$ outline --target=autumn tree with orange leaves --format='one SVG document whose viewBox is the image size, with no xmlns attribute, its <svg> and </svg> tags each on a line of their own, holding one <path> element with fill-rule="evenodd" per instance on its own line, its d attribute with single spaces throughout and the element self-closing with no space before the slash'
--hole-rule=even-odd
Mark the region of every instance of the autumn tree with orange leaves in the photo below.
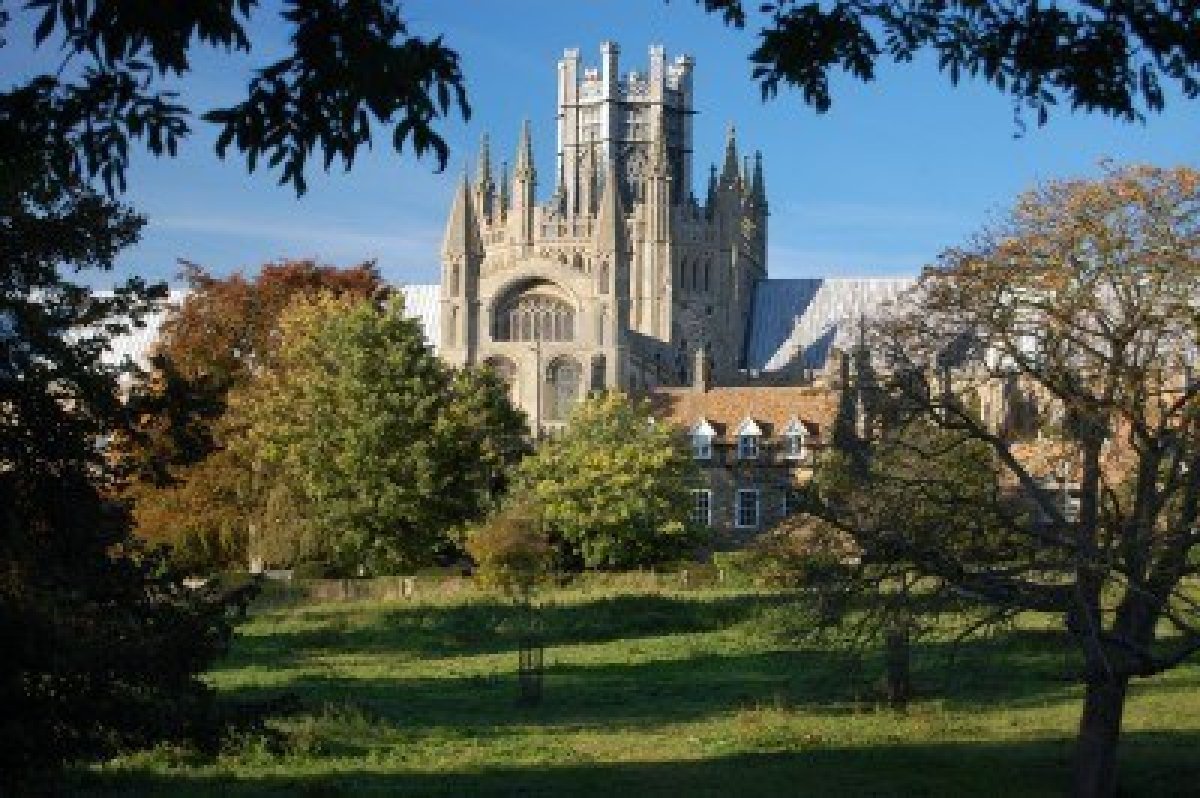
<svg viewBox="0 0 1200 798">
<path fill-rule="evenodd" d="M 185 264 L 184 272 L 189 288 L 186 298 L 165 320 L 151 375 L 130 400 L 130 411 L 134 416 L 133 434 L 113 446 L 128 481 L 126 495 L 132 499 L 137 533 L 146 540 L 171 544 L 176 562 L 195 571 L 246 563 L 250 473 L 248 463 L 226 444 L 243 434 L 225 414 L 231 392 L 246 386 L 252 375 L 268 367 L 278 336 L 278 321 L 283 310 L 297 298 L 325 294 L 359 299 L 386 295 L 389 290 L 371 262 L 343 269 L 308 261 L 283 261 L 264 265 L 257 274 L 215 277 L 194 264 Z"/>
<path fill-rule="evenodd" d="M 1102 179 L 1053 182 L 1023 195 L 1006 222 L 943 254 L 939 266 L 927 270 L 909 300 L 876 326 L 875 351 L 886 356 L 888 376 L 878 382 L 891 418 L 864 436 L 865 461 L 896 443 L 919 447 L 921 437 L 904 433 L 909 426 L 932 426 L 939 451 L 915 452 L 917 458 L 936 463 L 949 441 L 988 450 L 1002 491 L 970 496 L 974 508 L 998 520 L 1007 539 L 1025 542 L 1002 560 L 967 557 L 954 545 L 940 545 L 936 530 L 958 534 L 946 524 L 926 524 L 928 530 L 899 529 L 887 513 L 869 515 L 879 522 L 867 524 L 844 511 L 852 502 L 816 502 L 817 512 L 851 530 L 864 555 L 914 563 L 925 575 L 1000 610 L 1044 612 L 1061 618 L 1086 690 L 1076 745 L 1073 795 L 1110 797 L 1117 792 L 1117 752 L 1124 704 L 1131 680 L 1155 677 L 1200 653 L 1200 606 L 1195 599 L 1200 512 L 1200 301 L 1200 172 L 1187 168 L 1105 167 Z M 985 403 L 1017 391 L 1033 399 L 1043 421 L 1041 437 L 1019 435 L 994 412 L 984 412 Z M 1077 506 L 1046 485 L 1054 471 L 1077 486 Z M 948 476 L 927 468 L 906 502 Z M 962 510 L 950 506 L 932 517 Z"/>
</svg>

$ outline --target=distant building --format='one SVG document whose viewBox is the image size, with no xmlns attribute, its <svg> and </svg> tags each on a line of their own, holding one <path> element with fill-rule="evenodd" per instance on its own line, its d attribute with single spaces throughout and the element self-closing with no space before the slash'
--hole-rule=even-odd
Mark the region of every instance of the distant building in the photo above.
<svg viewBox="0 0 1200 798">
<path fill-rule="evenodd" d="M 522 125 L 512 168 L 496 167 L 485 135 L 474 174 L 458 186 L 444 233 L 440 285 L 401 285 L 409 312 L 421 320 L 429 343 L 452 365 L 489 364 L 508 381 L 514 403 L 525 411 L 535 434 L 551 434 L 563 425 L 573 405 L 593 390 L 620 390 L 649 396 L 659 416 L 688 431 L 709 485 L 696 493 L 696 517 L 741 538 L 762 530 L 787 513 L 794 488 L 810 476 L 814 453 L 825 445 L 837 401 L 840 362 L 861 317 L 873 315 L 914 283 L 909 278 L 771 279 L 767 276 L 768 203 L 766 169 L 760 152 L 743 158 L 731 125 L 719 165 L 709 167 L 697 196 L 693 164 L 694 62 L 687 55 L 668 60 L 662 46 L 650 47 L 648 69 L 621 74 L 616 44 L 603 43 L 599 67 L 583 67 L 578 50 L 568 50 L 558 64 L 556 159 L 548 196 L 539 198 L 530 126 Z M 144 360 L 144 332 L 125 354 Z"/>
<path fill-rule="evenodd" d="M 709 485 L 696 493 L 696 518 L 741 537 L 763 529 L 788 512 L 795 487 L 807 478 L 836 406 L 834 352 L 844 348 L 854 323 L 912 285 L 910 279 L 772 280 L 767 277 L 768 202 L 762 153 L 743 158 L 730 125 L 720 166 L 712 165 L 699 198 L 693 182 L 693 62 L 687 55 L 668 60 L 662 46 L 651 46 L 646 71 L 620 73 L 616 44 L 603 43 L 598 68 L 582 67 L 578 50 L 568 50 L 558 64 L 556 168 L 548 198 L 539 199 L 530 127 L 523 124 L 512 169 L 495 170 L 485 135 L 475 175 L 459 185 L 444 233 L 437 341 L 441 355 L 454 365 L 489 364 L 503 376 L 537 434 L 553 433 L 587 392 L 613 389 L 650 395 L 658 414 L 688 431 Z"/>
</svg>

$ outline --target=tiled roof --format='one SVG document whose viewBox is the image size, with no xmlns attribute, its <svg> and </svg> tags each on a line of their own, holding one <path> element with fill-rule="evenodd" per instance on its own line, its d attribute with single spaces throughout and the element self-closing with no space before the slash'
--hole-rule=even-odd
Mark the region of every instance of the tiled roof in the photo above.
<svg viewBox="0 0 1200 798">
<path fill-rule="evenodd" d="M 756 282 L 746 345 L 747 368 L 773 372 L 791 366 L 823 370 L 832 347 L 845 349 L 852 343 L 859 317 L 872 318 L 915 283 L 912 278 L 840 278 L 836 279 L 766 279 Z"/>
<path fill-rule="evenodd" d="M 827 389 L 804 386 L 754 386 L 750 387 L 715 387 L 702 392 L 691 387 L 654 389 L 648 396 L 655 416 L 688 430 L 701 419 L 708 420 L 721 440 L 731 440 L 742 421 L 748 418 L 753 419 L 768 437 L 780 436 L 793 418 L 800 419 L 812 434 L 821 435 L 830 429 L 837 410 L 837 395 Z"/>
</svg>

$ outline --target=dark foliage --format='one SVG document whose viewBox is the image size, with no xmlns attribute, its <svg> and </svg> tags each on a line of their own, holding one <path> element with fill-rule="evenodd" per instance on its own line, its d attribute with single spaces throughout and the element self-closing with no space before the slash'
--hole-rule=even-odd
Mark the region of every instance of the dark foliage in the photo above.
<svg viewBox="0 0 1200 798">
<path fill-rule="evenodd" d="M 449 151 L 434 123 L 457 110 L 465 119 L 470 113 L 457 54 L 438 39 L 411 36 L 395 2 L 388 0 L 286 0 L 279 13 L 289 32 L 290 54 L 258 70 L 248 85 L 246 98 L 228 107 L 207 109 L 201 118 L 220 126 L 217 153 L 223 157 L 231 146 L 244 155 L 252 172 L 262 159 L 300 194 L 306 189 L 305 172 L 309 156 L 319 151 L 325 170 L 338 160 L 348 170 L 360 147 L 371 145 L 376 126 L 393 126 L 392 141 L 398 152 L 408 143 L 419 156 L 431 151 L 443 168 Z M 197 46 L 248 53 L 252 47 L 246 28 L 259 4 L 254 0 L 206 0 L 202 2 L 164 3 L 148 0 L 31 0 L 27 9 L 40 15 L 35 35 L 37 45 L 57 45 L 67 54 L 59 74 L 41 76 L 30 85 L 46 102 L 64 148 L 59 167 L 102 179 L 109 191 L 124 190 L 130 141 L 140 141 L 155 155 L 172 155 L 191 130 L 191 110 L 163 82 L 192 71 L 191 54 Z"/>
<path fill-rule="evenodd" d="M 1188 99 L 1200 98 L 1200 15 L 1191 0 L 1143 0 L 1089 1 L 1064 5 L 1030 0 L 915 0 L 899 3 L 882 0 L 842 0 L 832 3 L 773 0 L 757 7 L 763 18 L 755 19 L 742 0 L 696 0 L 708 12 L 721 15 L 726 24 L 737 27 L 759 27 L 759 42 L 751 57 L 754 78 L 760 81 L 764 99 L 775 96 L 781 86 L 798 88 L 807 104 L 824 113 L 831 105 L 829 75 L 840 70 L 866 82 L 873 80 L 881 59 L 906 64 L 925 52 L 936 58 L 937 68 L 955 84 L 965 77 L 980 78 L 1014 99 L 1018 111 L 1031 110 L 1041 125 L 1057 104 L 1132 121 L 1163 109 L 1167 86 L 1176 85 Z"/>
<path fill-rule="evenodd" d="M 140 548 L 130 537 L 127 510 L 108 498 L 112 476 L 99 444 L 123 427 L 116 371 L 99 362 L 106 341 L 148 311 L 163 290 L 132 279 L 112 296 L 100 297 L 61 275 L 67 268 L 108 270 L 118 250 L 136 240 L 142 221 L 124 206 L 95 192 L 50 164 L 64 152 L 49 100 L 35 88 L 0 95 L 0 611 L 0 708 L 0 791 L 27 789 L 24 779 L 61 763 L 167 738 L 212 743 L 217 733 L 207 689 L 197 676 L 225 646 L 230 632 L 226 606 L 245 599 L 188 591 L 160 553 Z"/>
</svg>

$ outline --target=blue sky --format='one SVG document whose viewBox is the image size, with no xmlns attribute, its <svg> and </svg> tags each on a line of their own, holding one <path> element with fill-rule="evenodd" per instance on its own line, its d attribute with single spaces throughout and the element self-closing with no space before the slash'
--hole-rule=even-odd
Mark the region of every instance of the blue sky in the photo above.
<svg viewBox="0 0 1200 798">
<path fill-rule="evenodd" d="M 121 273 L 173 279 L 179 257 L 200 263 L 217 273 L 253 268 L 269 259 L 309 257 L 344 266 L 373 257 L 387 278 L 404 283 L 436 282 L 441 234 L 456 178 L 472 163 L 481 133 L 491 132 L 494 160 L 511 159 L 521 118 L 531 118 L 543 198 L 553 175 L 555 65 L 564 48 L 579 47 L 586 66 L 598 64 L 600 41 L 612 38 L 621 45 L 622 71 L 645 68 L 650 43 L 666 44 L 669 59 L 682 52 L 696 58 L 696 175 L 702 180 L 708 163 L 720 157 L 725 125 L 734 121 L 742 148 L 763 150 L 771 213 L 769 270 L 773 277 L 912 275 L 946 246 L 955 245 L 1009 206 L 1018 192 L 1043 179 L 1097 174 L 1100 159 L 1200 166 L 1200 104 L 1171 95 L 1168 110 L 1142 125 L 1059 111 L 1044 128 L 1031 125 L 1019 136 L 1011 101 L 983 84 L 950 85 L 928 62 L 881 68 L 878 81 L 863 85 L 845 77 L 835 82 L 833 110 L 820 116 L 786 93 L 765 104 L 749 75 L 753 33 L 729 30 L 688 0 L 575 0 L 414 0 L 404 5 L 414 33 L 442 35 L 461 52 L 474 112 L 469 122 L 453 119 L 442 126 L 453 153 L 447 171 L 437 174 L 435 162 L 396 154 L 381 143 L 348 173 L 312 174 L 308 194 L 298 199 L 267 172 L 246 173 L 243 161 L 215 159 L 212 128 L 197 120 L 194 133 L 176 159 L 135 158 L 126 199 L 150 219 L 141 243 L 121 257 Z M 269 62 L 287 43 L 269 1 L 254 22 L 255 51 L 248 57 L 205 52 L 194 59 L 198 70 L 180 86 L 195 111 L 238 99 L 252 67 Z M 22 19 L 0 51 L 0 73 L 14 79 L 56 66 L 57 53 L 31 52 L 27 26 Z"/>
</svg>

